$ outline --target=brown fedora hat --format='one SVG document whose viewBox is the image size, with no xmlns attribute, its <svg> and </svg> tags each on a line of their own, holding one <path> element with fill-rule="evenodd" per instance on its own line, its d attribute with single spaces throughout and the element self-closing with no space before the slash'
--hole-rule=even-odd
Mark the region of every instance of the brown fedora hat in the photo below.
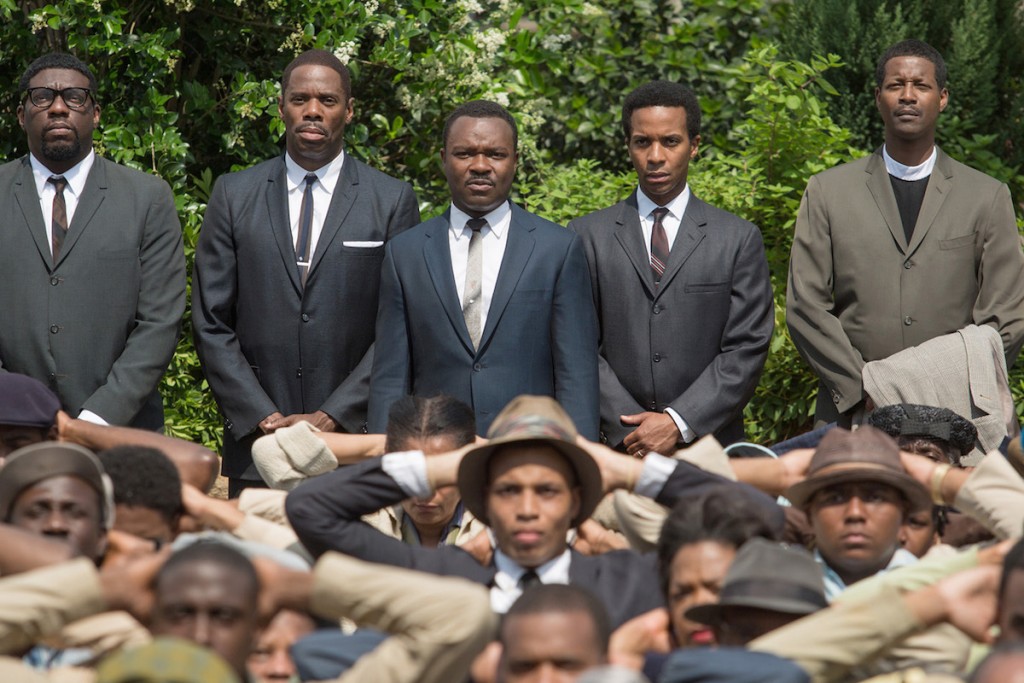
<svg viewBox="0 0 1024 683">
<path fill-rule="evenodd" d="M 895 441 L 879 429 L 869 426 L 862 426 L 853 431 L 837 428 L 830 430 L 820 442 L 812 458 L 806 479 L 788 488 L 785 495 L 796 507 L 804 509 L 816 491 L 831 485 L 852 482 L 876 482 L 886 484 L 899 490 L 909 502 L 913 511 L 930 509 L 932 504 L 929 492 L 925 486 L 907 474 L 900 460 L 900 451 Z"/>
<path fill-rule="evenodd" d="M 746 607 L 797 615 L 807 615 L 827 607 L 822 570 L 810 554 L 801 548 L 789 547 L 761 538 L 754 538 L 743 544 L 737 553 L 724 579 L 717 603 L 700 604 L 685 610 L 685 618 L 701 623 L 714 625 L 720 622 L 725 607 Z"/>
<path fill-rule="evenodd" d="M 487 489 L 489 485 L 489 461 L 498 449 L 513 443 L 546 445 L 555 449 L 567 460 L 575 472 L 580 492 L 580 509 L 572 523 L 576 527 L 591 515 L 603 496 L 602 480 L 598 466 L 589 454 L 576 444 L 577 431 L 571 419 L 561 406 L 551 397 L 522 395 L 512 400 L 495 419 L 488 431 L 488 442 L 467 452 L 460 464 L 457 477 L 457 484 L 465 507 L 476 517 L 489 525 L 486 510 Z"/>
</svg>

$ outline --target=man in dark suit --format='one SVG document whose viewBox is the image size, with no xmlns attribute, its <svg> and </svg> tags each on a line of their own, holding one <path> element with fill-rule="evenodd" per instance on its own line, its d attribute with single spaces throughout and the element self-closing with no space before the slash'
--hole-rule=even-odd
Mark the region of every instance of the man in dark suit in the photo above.
<svg viewBox="0 0 1024 683">
<path fill-rule="evenodd" d="M 92 133 L 100 118 L 96 79 L 86 65 L 69 54 L 48 54 L 35 60 L 21 77 L 22 100 L 17 109 L 18 121 L 26 133 L 30 155 L 0 167 L 0 320 L 0 370 L 33 376 L 54 391 L 69 414 L 100 423 L 162 429 L 163 409 L 157 386 L 172 356 L 185 303 L 185 266 L 180 225 L 170 187 L 157 177 L 123 167 L 93 154 Z"/>
<path fill-rule="evenodd" d="M 381 265 L 386 240 L 419 222 L 418 206 L 411 186 L 368 167 L 343 152 L 343 132 L 353 115 L 350 79 L 347 68 L 330 52 L 313 49 L 294 59 L 283 72 L 279 110 L 286 128 L 286 155 L 220 178 L 213 190 L 196 250 L 193 317 L 197 349 L 207 379 L 225 417 L 223 473 L 231 479 L 231 493 L 260 480 L 251 460 L 250 447 L 256 436 L 305 420 L 322 430 L 364 431 Z"/>
<path fill-rule="evenodd" d="M 577 431 L 565 411 L 550 397 L 521 396 L 512 401 L 494 421 L 485 445 L 424 458 L 421 452 L 395 453 L 340 469 L 307 482 L 290 493 L 285 503 L 289 520 L 304 545 L 316 556 L 332 549 L 374 562 L 412 568 L 436 574 L 461 576 L 491 586 L 492 605 L 503 614 L 527 586 L 537 582 L 572 584 L 588 589 L 604 603 L 615 627 L 640 614 L 663 605 L 654 556 L 619 550 L 596 556 L 585 556 L 567 546 L 567 532 L 588 518 L 606 492 L 622 488 L 655 498 L 659 503 L 671 507 L 682 495 L 697 495 L 711 487 L 726 486 L 762 505 L 765 517 L 780 531 L 783 523 L 781 510 L 767 495 L 679 461 L 652 454 L 642 461 L 616 453 L 600 444 L 578 444 Z M 389 538 L 360 521 L 360 516 L 410 497 L 427 497 L 435 488 L 457 484 L 466 508 L 490 527 L 496 547 L 492 558 L 483 565 L 459 547 L 424 548 Z"/>
<path fill-rule="evenodd" d="M 453 204 L 443 215 L 426 222 L 386 246 L 376 333 L 384 350 L 374 358 L 369 413 L 369 431 L 383 432 L 390 406 L 399 396 L 449 394 L 473 407 L 479 432 L 483 434 L 509 399 L 524 393 L 553 396 L 565 407 L 585 437 L 596 438 L 598 406 L 596 319 L 588 297 L 588 276 L 579 238 L 559 226 L 528 213 L 508 201 L 517 163 L 517 131 L 515 121 L 502 106 L 486 101 L 472 101 L 456 109 L 446 120 L 441 157 Z"/>
<path fill-rule="evenodd" d="M 945 60 L 934 48 L 916 39 L 893 44 L 879 59 L 876 75 L 876 103 L 885 127 L 884 145 L 873 154 L 810 177 L 796 220 L 787 291 L 787 322 L 795 346 L 820 379 L 816 411 L 819 423 L 850 424 L 866 405 L 862 373 L 865 364 L 971 325 L 990 325 L 1001 334 L 1007 365 L 1011 368 L 1024 342 L 1024 260 L 1009 190 L 1003 183 L 950 158 L 935 143 L 938 120 L 948 101 Z"/>
<path fill-rule="evenodd" d="M 687 186 L 688 165 L 698 152 L 701 111 L 694 93 L 678 83 L 655 81 L 636 89 L 625 99 L 622 121 L 629 155 L 638 176 L 639 189 L 621 203 L 572 221 L 569 227 L 581 236 L 589 265 L 600 326 L 601 431 L 608 444 L 638 456 L 648 452 L 667 453 L 708 433 L 726 444 L 743 439 L 742 411 L 754 392 L 766 359 L 774 325 L 772 289 L 761 235 L 756 226 L 694 197 Z"/>
</svg>

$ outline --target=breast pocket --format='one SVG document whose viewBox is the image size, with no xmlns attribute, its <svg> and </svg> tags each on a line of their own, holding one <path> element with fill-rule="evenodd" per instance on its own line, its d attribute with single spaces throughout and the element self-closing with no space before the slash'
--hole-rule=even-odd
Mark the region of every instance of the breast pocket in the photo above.
<svg viewBox="0 0 1024 683">
<path fill-rule="evenodd" d="M 722 282 L 688 283 L 685 287 L 685 293 L 715 293 L 728 291 L 731 284 L 727 281 Z"/>
<path fill-rule="evenodd" d="M 953 250 L 973 246 L 975 243 L 977 233 L 976 232 L 954 238 L 944 240 L 940 240 L 939 245 L 941 250 Z"/>
</svg>

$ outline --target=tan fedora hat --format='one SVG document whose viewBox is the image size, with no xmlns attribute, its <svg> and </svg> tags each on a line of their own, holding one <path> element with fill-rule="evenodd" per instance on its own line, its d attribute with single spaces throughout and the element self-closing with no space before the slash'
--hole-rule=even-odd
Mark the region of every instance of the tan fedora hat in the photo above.
<svg viewBox="0 0 1024 683">
<path fill-rule="evenodd" d="M 788 488 L 784 496 L 799 508 L 804 508 L 816 492 L 828 486 L 850 482 L 876 482 L 886 484 L 899 490 L 910 503 L 912 511 L 927 510 L 932 506 L 930 495 L 925 486 L 908 475 L 901 462 L 899 447 L 891 437 L 880 430 L 870 426 L 862 426 L 853 432 L 838 427 L 830 430 L 821 441 L 811 460 L 806 479 Z"/>
<path fill-rule="evenodd" d="M 476 517 L 489 524 L 486 512 L 487 489 L 489 485 L 489 461 L 498 449 L 513 443 L 546 445 L 555 449 L 567 460 L 575 472 L 580 492 L 580 509 L 572 523 L 576 527 L 591 515 L 603 496 L 602 480 L 597 464 L 587 452 L 576 444 L 577 431 L 570 417 L 554 399 L 544 396 L 521 395 L 510 402 L 495 419 L 488 431 L 489 442 L 467 452 L 460 464 L 457 477 L 457 484 L 465 507 Z"/>
</svg>

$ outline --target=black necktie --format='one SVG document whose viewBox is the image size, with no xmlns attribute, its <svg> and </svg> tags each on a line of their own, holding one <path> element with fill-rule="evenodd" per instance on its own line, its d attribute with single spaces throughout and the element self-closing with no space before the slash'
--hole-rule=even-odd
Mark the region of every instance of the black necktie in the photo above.
<svg viewBox="0 0 1024 683">
<path fill-rule="evenodd" d="M 51 234 L 52 246 L 52 260 L 55 265 L 68 230 L 68 224 L 65 197 L 63 193 L 67 185 L 66 179 L 62 176 L 52 176 L 46 181 L 54 185 L 55 191 L 52 206 Z"/>
<path fill-rule="evenodd" d="M 304 289 L 310 263 L 310 252 L 313 212 L 313 186 L 318 179 L 316 173 L 307 173 L 305 177 L 305 186 L 300 211 L 298 236 L 296 242 L 295 248 L 301 283 Z"/>
<path fill-rule="evenodd" d="M 665 271 L 670 251 L 667 236 L 663 223 L 663 219 L 668 213 L 668 209 L 659 206 L 651 212 L 654 217 L 651 239 L 651 265 L 655 281 L 658 284 Z"/>
<path fill-rule="evenodd" d="M 518 580 L 517 584 L 520 589 L 524 591 L 531 587 L 542 583 L 537 573 L 533 570 L 528 570 Z"/>
</svg>

